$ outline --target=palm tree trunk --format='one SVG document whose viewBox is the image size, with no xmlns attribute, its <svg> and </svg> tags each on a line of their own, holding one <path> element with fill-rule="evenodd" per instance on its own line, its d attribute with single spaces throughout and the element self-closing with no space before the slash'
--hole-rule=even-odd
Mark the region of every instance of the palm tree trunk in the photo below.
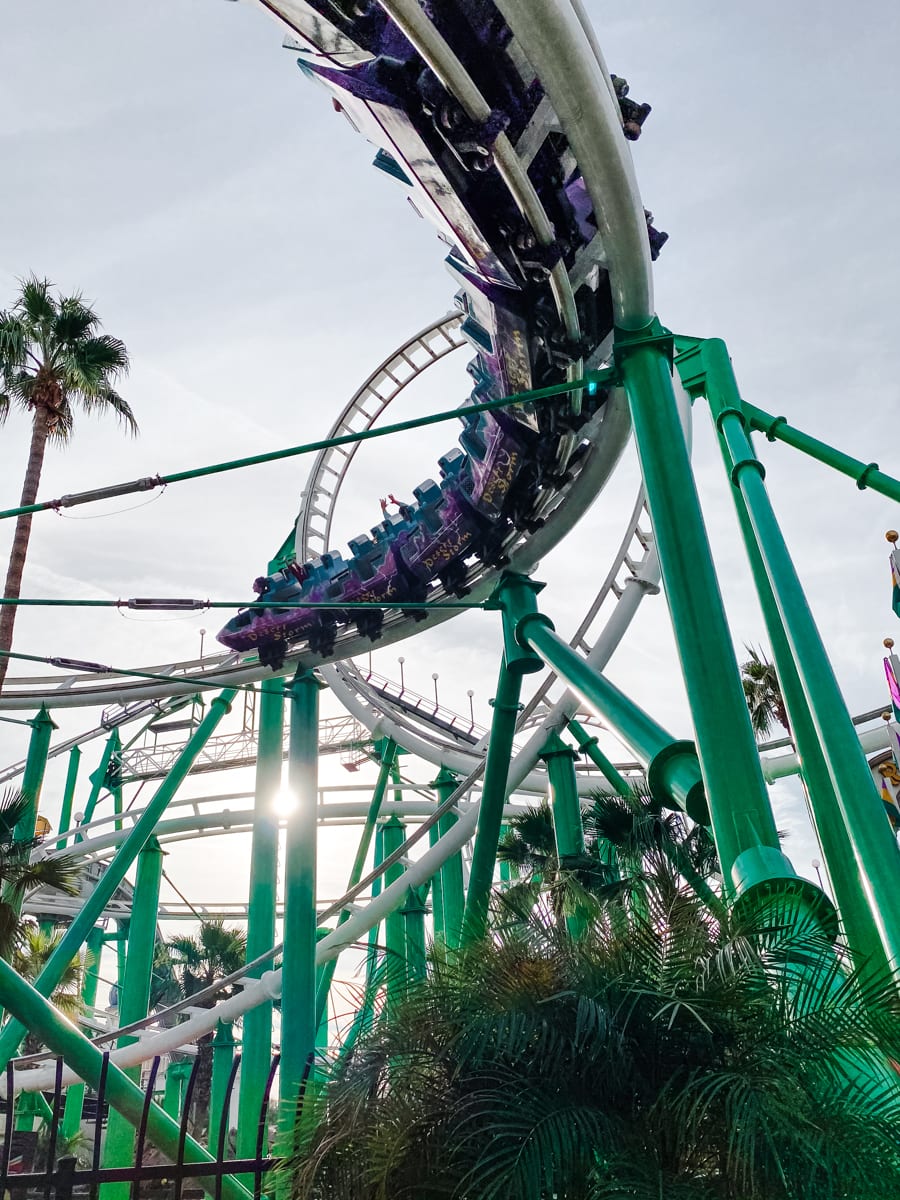
<svg viewBox="0 0 900 1200">
<path fill-rule="evenodd" d="M 35 503 L 40 481 L 45 450 L 50 428 L 50 414 L 46 405 L 39 402 L 35 404 L 30 450 L 20 504 L 26 506 Z M 32 514 L 26 514 L 17 518 L 3 598 L 16 600 L 20 597 L 22 580 L 31 530 Z M 5 654 L 11 649 L 17 605 L 4 605 L 0 614 L 0 692 L 2 690 L 9 662 Z"/>
</svg>

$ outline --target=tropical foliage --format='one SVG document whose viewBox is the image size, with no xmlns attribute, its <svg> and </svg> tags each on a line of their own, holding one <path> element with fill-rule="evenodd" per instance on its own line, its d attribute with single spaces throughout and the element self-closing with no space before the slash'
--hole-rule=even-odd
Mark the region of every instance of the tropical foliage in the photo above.
<svg viewBox="0 0 900 1200">
<path fill-rule="evenodd" d="M 40 837 L 22 838 L 16 836 L 16 828 L 30 811 L 31 801 L 19 791 L 8 789 L 0 797 L 0 956 L 9 961 L 24 939 L 31 936 L 31 927 L 20 918 L 22 903 L 27 896 L 40 887 L 55 888 L 69 895 L 78 895 L 82 870 L 67 856 L 32 860 L 32 853 L 41 843 Z"/>
<path fill-rule="evenodd" d="M 381 1021 L 340 1061 L 326 1090 L 309 1096 L 300 1129 L 307 1142 L 290 1167 L 297 1200 L 759 1200 L 889 1200 L 900 1190 L 900 1088 L 890 1061 L 900 1053 L 900 1014 L 892 981 L 861 978 L 790 902 L 751 925 L 714 918 L 703 901 L 674 880 L 667 864 L 656 874 L 645 872 L 641 904 L 609 904 L 577 939 L 563 925 L 534 913 L 497 926 L 491 937 L 450 959 L 439 958 L 391 1019 Z"/>
<path fill-rule="evenodd" d="M 758 738 L 767 736 L 776 721 L 789 735 L 791 731 L 779 680 L 774 666 L 760 650 L 747 646 L 748 660 L 741 664 L 742 684 L 754 732 Z"/>
<path fill-rule="evenodd" d="M 67 443 L 73 434 L 76 408 L 87 413 L 111 411 L 132 434 L 138 427 L 129 404 L 115 391 L 115 382 L 128 371 L 129 359 L 123 342 L 100 332 L 99 318 L 79 294 L 55 297 L 49 280 L 32 277 L 22 280 L 20 293 L 10 309 L 0 312 L 0 425 L 14 406 L 25 410 L 31 418 L 31 440 L 20 504 L 27 507 L 36 500 L 47 442 Z M 28 513 L 17 518 L 3 598 L 19 599 L 33 517 Z M 17 606 L 7 605 L 0 614 L 0 653 L 10 651 Z M 0 656 L 0 690 L 5 679 L 8 658 Z"/>
</svg>

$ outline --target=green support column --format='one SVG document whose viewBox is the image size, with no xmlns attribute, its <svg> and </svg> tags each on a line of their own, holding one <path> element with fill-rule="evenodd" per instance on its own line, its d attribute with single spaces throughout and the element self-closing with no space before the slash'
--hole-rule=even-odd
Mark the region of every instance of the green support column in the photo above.
<svg viewBox="0 0 900 1200">
<path fill-rule="evenodd" d="M 900 967 L 900 895 L 896 886 L 900 873 L 900 850 L 881 811 L 880 799 L 765 488 L 764 469 L 756 457 L 748 435 L 738 389 L 724 343 L 715 338 L 702 344 L 701 352 L 706 377 L 703 386 L 727 452 L 732 482 L 741 496 L 792 655 L 832 783 L 838 811 L 818 811 L 816 817 L 818 826 L 841 820 L 862 882 L 867 892 L 885 956 L 892 967 Z"/>
<path fill-rule="evenodd" d="M 233 1027 L 231 1023 L 220 1021 L 217 1025 L 213 1041 L 213 1055 L 207 1145 L 211 1154 L 216 1156 L 221 1129 L 224 1122 L 226 1137 L 226 1158 L 227 1156 L 227 1137 L 229 1122 L 229 1113 L 226 1109 L 226 1095 L 233 1062 L 236 1043 L 233 1036 Z"/>
<path fill-rule="evenodd" d="M 465 894 L 461 851 L 458 851 L 445 861 L 440 870 L 439 880 L 442 908 L 442 920 L 445 943 L 450 948 L 457 948 L 460 943 L 465 907 Z M 436 792 L 439 805 L 443 805 L 458 787 L 458 779 L 443 766 L 432 785 Z M 449 832 L 459 819 L 456 813 L 448 810 L 439 818 L 438 830 L 441 837 Z"/>
<path fill-rule="evenodd" d="M 778 849 L 778 838 L 768 799 L 681 424 L 679 420 L 671 376 L 672 337 L 657 321 L 637 332 L 617 331 L 616 357 L 630 406 L 635 438 L 665 590 L 691 711 L 716 843 L 726 873 L 745 850 L 761 846 L 767 849 L 762 859 L 756 854 L 752 874 L 769 869 L 762 860 L 775 854 L 771 866 L 779 876 L 786 861 Z M 742 868 L 730 882 L 736 887 L 744 886 Z"/>
<path fill-rule="evenodd" d="M 520 645 L 535 651 L 586 704 L 600 713 L 607 723 L 647 766 L 648 781 L 652 795 L 670 798 L 696 820 L 703 820 L 703 791 L 696 754 L 691 743 L 672 741 L 668 734 L 588 664 L 583 658 L 555 633 L 551 620 L 537 611 L 536 594 L 540 586 L 523 577 L 510 576 L 505 590 L 505 619 Z M 830 933 L 836 924 L 832 906 L 819 888 L 798 876 L 781 850 L 766 789 L 750 806 L 750 796 L 736 787 L 736 802 L 743 807 L 713 809 L 713 831 L 724 879 L 734 896 L 746 903 L 752 895 L 766 896 L 774 888 L 780 896 L 786 891 L 795 893 Z"/>
<path fill-rule="evenodd" d="M 60 834 L 65 834 L 70 829 L 75 789 L 81 757 L 81 749 L 76 745 L 72 747 L 69 753 L 69 760 L 59 821 L 58 830 Z M 61 837 L 57 842 L 57 849 L 65 849 L 67 842 L 66 837 Z"/>
<path fill-rule="evenodd" d="M 318 723 L 318 682 L 311 673 L 301 667 L 290 687 L 290 735 L 289 780 L 297 804 L 287 821 L 285 859 L 285 896 L 280 1083 L 282 1146 L 287 1147 L 293 1131 L 300 1091 L 309 1060 L 314 1051 L 316 1032 L 316 875 Z"/>
<path fill-rule="evenodd" d="M 487 752 L 481 800 L 472 858 L 464 919 L 463 939 L 469 942 L 477 941 L 485 936 L 502 818 L 507 795 L 507 784 L 517 720 L 523 675 L 543 669 L 538 659 L 516 645 L 508 636 L 504 616 L 504 651 L 493 708 L 494 712 Z M 504 578 L 495 593 L 503 604 L 505 598 L 506 582 Z"/>
<path fill-rule="evenodd" d="M 98 1088 L 103 1067 L 103 1053 L 31 985 L 24 980 L 6 963 L 0 960 L 0 1003 L 21 1023 L 26 1023 L 54 1055 L 59 1055 L 94 1091 Z M 107 1070 L 105 1096 L 112 1108 L 126 1116 L 135 1127 L 141 1121 L 145 1100 L 143 1090 L 110 1061 Z M 151 1103 L 148 1111 L 147 1130 L 149 1141 L 173 1161 L 177 1158 L 180 1138 L 180 1127 L 157 1103 Z M 211 1163 L 213 1158 L 193 1138 L 187 1137 L 185 1145 L 185 1161 L 193 1163 Z M 223 1195 L 226 1200 L 250 1200 L 251 1194 L 231 1176 L 223 1176 Z"/>
<path fill-rule="evenodd" d="M 380 761 L 380 768 L 354 860 L 351 868 L 346 891 L 350 891 L 361 879 L 390 777 L 396 761 L 397 747 L 394 741 L 389 738 L 376 742 L 376 752 Z M 324 964 L 317 987 L 317 1028 L 326 1019 L 328 998 L 337 964 L 337 957 Z M 339 915 L 337 925 L 341 927 L 349 918 L 351 910 L 343 910 Z"/>
<path fill-rule="evenodd" d="M 281 678 L 267 678 L 261 685 L 253 825 L 250 869 L 246 958 L 252 962 L 275 944 L 278 862 L 279 823 L 275 808 L 275 798 L 281 783 L 283 758 L 284 685 Z M 243 1018 L 237 1135 L 237 1155 L 251 1159 L 256 1153 L 259 1120 L 272 1056 L 272 1001 L 267 1001 L 247 1011 Z M 269 965 L 253 968 L 248 977 L 259 978 Z"/>
<path fill-rule="evenodd" d="M 601 772 L 610 785 L 620 796 L 625 797 L 631 795 L 631 789 L 627 781 L 600 749 L 596 736 L 591 736 L 576 719 L 572 718 L 568 722 L 568 727 L 576 741 L 579 751 L 587 755 L 594 764 Z"/>
<path fill-rule="evenodd" d="M 565 871 L 585 856 L 585 844 L 580 801 L 574 767 L 576 752 L 564 743 L 557 733 L 552 733 L 548 739 L 541 756 L 547 764 L 553 824 L 559 869 Z M 576 912 L 567 917 L 566 924 L 572 937 L 579 937 L 584 933 L 587 922 L 583 913 Z"/>
<path fill-rule="evenodd" d="M 206 742 L 228 709 L 236 691 L 229 688 L 211 702 L 210 709 L 138 820 L 127 836 L 68 928 L 59 945 L 50 957 L 34 984 L 35 989 L 43 996 L 52 994 L 68 965 L 79 952 L 90 931 L 99 920 L 130 866 L 152 834 L 157 823 Z M 9 1020 L 0 1033 L 0 1071 L 15 1053 L 26 1030 L 19 1020 Z"/>
<path fill-rule="evenodd" d="M 431 881 L 432 913 L 432 939 L 434 944 L 446 945 L 446 931 L 444 913 L 442 878 L 440 868 Z M 429 829 L 429 846 L 433 847 L 439 839 L 440 835 L 439 821 Z"/>
<path fill-rule="evenodd" d="M 177 1121 L 180 1115 L 184 1091 L 192 1070 L 192 1063 L 188 1061 L 181 1061 L 175 1062 L 169 1061 L 167 1066 L 163 1104 L 163 1109 L 169 1116 Z"/>
<path fill-rule="evenodd" d="M 138 857 L 136 880 L 132 900 L 132 915 L 129 923 L 128 946 L 123 986 L 119 996 L 119 1023 L 124 1026 L 140 1020 L 148 1015 L 157 928 L 159 892 L 162 873 L 163 852 L 156 838 L 152 837 Z M 103 1167 L 124 1167 L 133 1163 L 135 1147 L 135 1129 L 128 1117 L 115 1111 L 110 1113 L 103 1151 Z M 130 1193 L 130 1184 L 116 1183 L 104 1187 L 104 1200 L 126 1200 Z M 140 1066 L 126 1070 L 125 1074 L 136 1083 L 140 1083 Z M 118 1045 L 125 1046 L 137 1040 L 132 1036 L 119 1038 Z"/>
<path fill-rule="evenodd" d="M 82 961 L 82 983 L 81 998 L 85 1010 L 90 1010 L 95 1006 L 99 982 L 100 961 L 104 939 L 103 929 L 96 925 L 87 938 L 85 954 Z M 71 1084 L 66 1092 L 62 1130 L 64 1138 L 72 1138 L 79 1132 L 81 1123 L 85 1090 L 85 1084 Z"/>
<path fill-rule="evenodd" d="M 23 776 L 21 792 L 29 805 L 14 830 L 14 840 L 29 841 L 34 837 L 36 819 L 52 732 L 57 727 L 50 717 L 46 707 L 42 706 L 38 714 L 30 723 L 32 731 Z M 21 899 L 16 904 L 17 913 L 21 908 Z"/>
<path fill-rule="evenodd" d="M 380 984 L 381 971 L 379 961 L 379 924 L 374 925 L 369 931 L 367 948 L 365 980 L 364 990 L 359 1008 L 344 1038 L 339 1055 L 340 1059 L 350 1053 L 360 1034 L 370 1023 L 374 1006 L 375 994 Z M 377 869 L 384 860 L 384 849 L 383 826 L 378 825 L 375 834 L 373 869 Z M 381 891 L 381 877 L 377 876 L 372 883 L 372 897 L 377 897 Z"/>
<path fill-rule="evenodd" d="M 114 729 L 107 740 L 97 768 L 90 774 L 91 789 L 84 812 L 83 825 L 88 825 L 93 819 L 94 813 L 102 791 L 107 779 L 110 766 L 114 755 L 119 753 L 121 749 L 121 743 L 118 730 Z M 77 835 L 76 841 L 83 840 L 81 835 Z"/>
<path fill-rule="evenodd" d="M 426 971 L 426 944 L 425 925 L 426 907 L 423 895 L 425 888 L 409 888 L 406 900 L 400 911 L 404 922 L 406 974 L 408 983 L 424 978 Z"/>
<path fill-rule="evenodd" d="M 407 971 L 405 919 L 400 909 L 396 909 L 385 917 L 385 966 L 388 1012 L 392 1012 L 406 994 Z M 395 815 L 391 815 L 383 826 L 383 857 L 388 858 L 400 848 L 405 841 L 406 833 L 404 823 Z M 387 868 L 383 876 L 384 888 L 390 887 L 403 873 L 403 864 L 399 861 Z"/>
</svg>

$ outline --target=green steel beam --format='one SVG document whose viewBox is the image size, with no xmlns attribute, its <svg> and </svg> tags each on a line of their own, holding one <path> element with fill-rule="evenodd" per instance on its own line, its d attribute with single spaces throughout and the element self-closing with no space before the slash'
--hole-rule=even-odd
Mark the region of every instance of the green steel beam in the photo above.
<svg viewBox="0 0 900 1200">
<path fill-rule="evenodd" d="M 109 766 L 114 754 L 118 753 L 121 749 L 121 742 L 118 730 L 114 728 L 105 744 L 99 765 L 89 777 L 92 786 L 84 812 L 84 816 L 82 824 L 87 825 L 92 821 L 95 810 L 108 775 Z M 76 841 L 83 840 L 81 835 L 76 835 Z"/>
<path fill-rule="evenodd" d="M 617 331 L 616 356 L 631 411 L 636 445 L 669 609 L 691 711 L 715 840 L 726 880 L 739 892 L 768 878 L 796 877 L 781 851 L 746 704 L 672 385 L 671 366 L 673 347 L 671 335 L 656 320 L 640 332 Z"/>
<path fill-rule="evenodd" d="M 72 959 L 79 953 L 86 938 L 99 920 L 126 873 L 153 832 L 157 823 L 208 739 L 229 709 L 236 690 L 228 688 L 212 701 L 208 712 L 200 724 L 87 898 L 34 983 L 35 989 L 43 996 L 51 995 Z M 8 1021 L 0 1033 L 0 1071 L 4 1068 L 17 1049 L 27 1027 L 17 1019 Z"/>
<path fill-rule="evenodd" d="M 459 948 L 465 908 L 465 895 L 461 852 L 457 851 L 446 860 L 440 869 L 439 881 L 442 909 L 442 921 L 445 944 L 450 948 Z M 448 801 L 458 784 L 457 777 L 442 767 L 432 785 L 435 789 L 439 806 Z M 437 828 L 441 837 L 449 832 L 459 819 L 454 811 L 448 810 L 439 819 Z"/>
<path fill-rule="evenodd" d="M 718 338 L 702 343 L 706 396 L 724 447 L 733 487 L 740 493 L 791 652 L 832 783 L 838 811 L 817 812 L 817 822 L 843 820 L 844 832 L 869 900 L 886 959 L 895 968 L 900 966 L 900 894 L 896 885 L 900 874 L 900 850 L 885 818 L 877 791 L 764 484 L 764 468 L 755 454 L 748 434 L 737 385 L 726 347 Z"/>
<path fill-rule="evenodd" d="M 30 984 L 23 979 L 5 962 L 0 959 L 0 1002 L 16 1019 L 34 1032 L 54 1055 L 59 1055 L 94 1091 L 99 1087 L 104 1059 L 103 1053 Z M 143 1090 L 112 1062 L 107 1063 L 105 1096 L 112 1108 L 126 1116 L 135 1127 L 141 1122 L 145 1099 Z M 148 1109 L 147 1132 L 149 1140 L 173 1161 L 177 1158 L 180 1139 L 180 1125 L 154 1102 Z M 185 1161 L 192 1163 L 213 1163 L 213 1158 L 193 1138 L 187 1137 L 184 1148 Z M 231 1176 L 224 1176 L 222 1190 L 225 1200 L 251 1200 L 252 1195 Z"/>
<path fill-rule="evenodd" d="M 82 980 L 81 999 L 85 1010 L 92 1009 L 96 1004 L 99 981 L 100 960 L 104 939 L 103 931 L 98 925 L 88 935 L 84 957 L 82 959 Z M 79 1133 L 82 1115 L 85 1090 L 85 1084 L 71 1084 L 66 1091 L 62 1130 L 63 1136 L 69 1140 Z"/>
<path fill-rule="evenodd" d="M 405 922 L 401 911 L 398 907 L 385 917 L 385 969 L 388 1013 L 392 1013 L 406 995 L 407 971 Z M 391 815 L 382 827 L 383 835 L 383 856 L 388 858 L 402 847 L 406 834 L 404 823 L 395 815 Z M 389 887 L 402 876 L 404 869 L 402 861 L 398 861 L 389 866 L 383 875 L 384 887 Z"/>
<path fill-rule="evenodd" d="M 75 790 L 82 752 L 78 745 L 72 747 L 69 753 L 69 759 L 60 814 L 58 833 L 65 835 L 69 830 L 71 822 Z M 64 835 L 56 842 L 56 848 L 61 850 L 66 848 L 67 840 Z"/>
<path fill-rule="evenodd" d="M 379 772 L 365 820 L 354 860 L 351 868 L 346 891 L 351 891 L 361 879 L 372 841 L 389 780 L 396 760 L 396 743 L 390 738 L 376 742 L 376 751 L 380 760 Z M 321 972 L 317 988 L 316 1020 L 318 1029 L 327 1016 L 328 998 L 337 964 L 337 956 L 325 964 Z M 350 910 L 345 909 L 339 914 L 337 926 L 343 925 L 350 918 Z"/>
<path fill-rule="evenodd" d="M 28 803 L 28 807 L 13 832 L 14 839 L 18 841 L 29 841 L 34 837 L 36 820 L 52 731 L 57 728 L 43 704 L 37 715 L 30 723 L 32 731 L 23 774 L 21 793 Z"/>
<path fill-rule="evenodd" d="M 462 940 L 469 943 L 481 940 L 486 934 L 490 900 L 508 782 L 509 767 L 520 704 L 523 674 L 532 669 L 527 657 L 515 649 L 506 648 L 501 664 L 496 694 L 493 704 L 494 712 L 488 745 L 480 806 L 472 857 L 464 917 Z"/>
<path fill-rule="evenodd" d="M 570 731 L 576 740 L 577 745 L 580 752 L 586 754 L 603 775 L 612 788 L 621 796 L 625 797 L 631 795 L 631 789 L 627 781 L 619 772 L 614 765 L 600 749 L 596 736 L 591 736 L 575 718 L 570 718 L 567 723 Z"/>
<path fill-rule="evenodd" d="M 284 688 L 282 679 L 268 678 L 261 685 L 248 906 L 246 960 L 251 963 L 275 945 L 279 836 L 279 823 L 275 808 L 275 798 L 281 784 L 283 761 Z M 242 1047 L 237 1134 L 238 1157 L 251 1158 L 256 1152 L 259 1119 L 272 1055 L 272 1001 L 266 1001 L 245 1013 L 242 1024 Z M 259 978 L 266 968 L 262 964 L 248 972 L 248 978 Z"/>
<path fill-rule="evenodd" d="M 426 946 L 425 917 L 427 911 L 423 896 L 425 889 L 410 887 L 405 902 L 400 910 L 404 924 L 406 975 L 408 984 L 424 978 L 426 971 Z"/>
<path fill-rule="evenodd" d="M 297 1108 L 305 1076 L 312 1074 L 311 1057 L 314 1053 L 317 1029 L 316 1016 L 316 944 L 317 940 L 316 879 L 318 721 L 318 694 L 320 685 L 312 673 L 300 667 L 287 692 L 290 702 L 289 784 L 297 802 L 286 823 L 284 944 L 282 974 L 280 1093 L 280 1121 L 283 1149 L 291 1145 Z"/>
<path fill-rule="evenodd" d="M 548 738 L 541 755 L 547 765 L 550 792 L 552 817 L 558 864 L 561 871 L 565 871 L 585 856 L 585 844 L 580 801 L 574 767 L 576 752 L 564 743 L 555 731 Z M 566 924 L 572 937 L 579 938 L 584 932 L 588 923 L 583 913 L 576 912 L 567 917 Z"/>
<path fill-rule="evenodd" d="M 218 1021 L 212 1045 L 213 1057 L 207 1137 L 207 1145 L 211 1155 L 216 1155 L 223 1124 L 226 1140 L 228 1132 L 230 1106 L 226 1107 L 228 1085 L 234 1061 L 235 1043 L 232 1024 L 228 1022 Z"/>
<path fill-rule="evenodd" d="M 123 985 L 119 997 L 118 1015 L 121 1026 L 144 1019 L 148 1013 L 156 942 L 159 893 L 162 874 L 163 852 L 156 838 L 152 836 L 139 854 L 129 927 L 127 955 Z M 135 1127 L 127 1116 L 115 1111 L 110 1114 L 103 1149 L 103 1167 L 125 1167 L 133 1161 L 135 1145 Z M 105 1191 L 106 1200 L 127 1200 L 130 1193 L 130 1184 L 122 1182 L 108 1185 Z M 136 1083 L 140 1082 L 140 1066 L 124 1071 Z M 128 1045 L 136 1040 L 132 1035 L 118 1039 L 118 1046 Z"/>
</svg>

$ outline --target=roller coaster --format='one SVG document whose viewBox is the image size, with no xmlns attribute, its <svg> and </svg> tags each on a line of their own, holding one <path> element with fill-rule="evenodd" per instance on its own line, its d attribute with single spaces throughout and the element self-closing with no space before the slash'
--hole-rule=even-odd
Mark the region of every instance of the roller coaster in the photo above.
<svg viewBox="0 0 900 1200">
<path fill-rule="evenodd" d="M 437 229 L 454 291 L 452 311 L 423 328 L 375 368 L 308 452 L 312 462 L 293 533 L 261 569 L 248 600 L 217 634 L 226 651 L 128 670 L 71 659 L 46 659 L 60 674 L 10 675 L 0 696 L 0 713 L 32 713 L 27 754 L 0 774 L 30 797 L 33 832 L 47 757 L 71 756 L 60 825 L 39 853 L 73 856 L 88 867 L 77 899 L 37 892 L 28 909 L 66 932 L 32 987 L 0 963 L 0 1001 L 9 1016 L 0 1033 L 7 1121 L 36 1119 L 20 1097 L 67 1089 L 65 1127 L 77 1130 L 86 1083 L 113 1108 L 103 1165 L 124 1166 L 133 1156 L 136 1125 L 166 1154 L 204 1163 L 211 1150 L 188 1138 L 178 1109 L 138 1087 L 138 1068 L 187 1051 L 198 1039 L 241 1023 L 240 1075 L 229 1055 L 218 1060 L 235 1090 L 238 1158 L 252 1157 L 273 1082 L 272 1047 L 279 1040 L 278 1111 L 293 1113 L 323 1039 L 333 1040 L 326 997 L 338 955 L 364 943 L 371 977 L 384 933 L 410 955 L 424 936 L 424 898 L 431 888 L 431 935 L 451 948 L 485 935 L 501 825 L 518 807 L 550 792 L 558 831 L 581 821 L 567 798 L 645 778 L 655 800 L 711 827 L 728 903 L 749 909 L 780 905 L 881 965 L 900 962 L 899 852 L 864 754 L 888 744 L 883 727 L 859 735 L 841 697 L 774 513 L 751 434 L 782 440 L 878 493 L 900 500 L 898 481 L 743 401 L 723 343 L 672 334 L 655 315 L 651 264 L 666 245 L 638 191 L 630 149 L 652 112 L 607 65 L 580 0 L 459 0 L 425 7 L 412 0 L 265 0 L 302 72 L 375 150 L 374 164 Z M 754 742 L 690 463 L 692 407 L 709 405 L 792 725 L 793 744 L 780 756 Z M 358 447 L 385 432 L 384 416 L 404 389 L 457 349 L 470 353 L 468 393 L 451 415 L 463 432 L 409 499 L 384 499 L 373 525 L 336 550 L 332 522 Z M 499 612 L 504 636 L 490 730 L 364 667 L 369 648 L 402 642 L 468 608 Z M 575 632 L 565 640 L 539 607 L 534 571 L 603 491 L 632 437 L 644 481 L 624 518 L 621 539 Z M 666 594 L 696 740 L 675 739 L 603 674 L 645 598 Z M 147 1011 L 157 922 L 199 916 L 248 922 L 247 965 L 188 1000 Z M 162 845 L 229 833 L 252 836 L 250 893 L 245 901 L 159 903 Z M 113 1019 L 87 1007 L 81 1031 L 62 1020 L 47 1001 L 69 962 L 117 922 L 128 931 Z M 781 848 L 765 781 L 801 772 L 835 895 L 799 875 Z M 361 839 L 344 894 L 316 904 L 316 828 L 333 823 L 360 825 Z M 317 759 L 329 751 L 379 768 L 371 799 L 336 800 L 318 784 Z M 255 764 L 255 790 L 177 798 L 185 778 Z M 298 807 L 284 819 L 285 887 L 277 898 L 279 820 L 272 810 L 285 758 Z M 76 814 L 77 767 L 83 746 L 102 740 L 106 749 L 88 798 Z M 67 708 L 103 711 L 82 734 L 54 745 L 52 712 Z M 35 505 L 56 509 L 165 482 L 162 477 Z M 318 690 L 324 684 L 346 715 L 319 721 Z M 132 609 L 203 607 L 199 601 L 136 598 Z M 628 763 L 610 763 L 597 735 L 626 747 Z M 249 1194 L 236 1173 L 220 1182 L 229 1199 Z M 47 1049 L 17 1060 L 26 1030 Z M 400 770 L 399 750 L 437 779 Z M 241 728 L 227 733 L 229 709 L 242 709 Z"/>
</svg>

